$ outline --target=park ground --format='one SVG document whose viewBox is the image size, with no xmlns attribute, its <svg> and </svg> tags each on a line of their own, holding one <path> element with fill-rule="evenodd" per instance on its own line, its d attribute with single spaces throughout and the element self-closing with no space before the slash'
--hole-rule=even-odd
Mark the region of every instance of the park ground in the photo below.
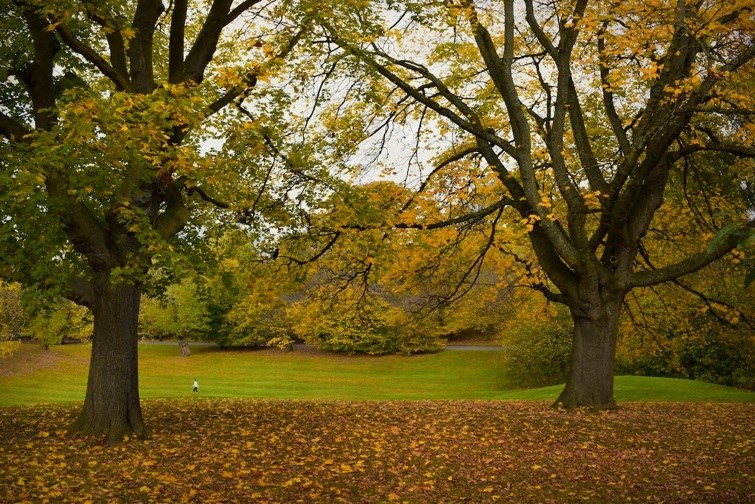
<svg viewBox="0 0 755 504">
<path fill-rule="evenodd" d="M 535 397 L 557 393 L 557 389 L 504 392 L 495 365 L 496 352 L 444 352 L 431 356 L 376 359 L 300 353 L 198 351 L 188 359 L 173 356 L 178 348 L 154 346 L 142 351 L 143 381 L 149 384 L 143 412 L 152 432 L 148 439 L 130 439 L 112 448 L 95 440 L 68 435 L 65 428 L 80 406 L 81 396 L 50 405 L 50 388 L 28 404 L 6 399 L 8 390 L 20 395 L 23 382 L 38 386 L 57 377 L 54 387 L 76 386 L 86 347 L 58 347 L 48 354 L 25 348 L 27 366 L 0 363 L 0 432 L 0 502 L 310 502 L 321 503 L 448 502 L 641 502 L 702 503 L 755 502 L 755 404 L 752 393 L 692 382 L 621 376 L 616 383 L 621 409 L 601 413 L 557 411 L 544 400 L 489 400 L 495 397 Z M 224 397 L 223 385 L 235 379 L 253 390 L 247 397 Z M 202 370 L 200 395 L 192 396 L 184 374 Z M 398 390 L 404 390 L 404 401 L 385 398 Z M 315 369 L 331 369 L 331 378 L 315 374 Z M 299 375 L 295 385 L 274 385 Z M 268 398 L 257 397 L 266 386 L 273 391 Z M 441 388 L 447 388 L 449 397 L 441 397 Z"/>
</svg>

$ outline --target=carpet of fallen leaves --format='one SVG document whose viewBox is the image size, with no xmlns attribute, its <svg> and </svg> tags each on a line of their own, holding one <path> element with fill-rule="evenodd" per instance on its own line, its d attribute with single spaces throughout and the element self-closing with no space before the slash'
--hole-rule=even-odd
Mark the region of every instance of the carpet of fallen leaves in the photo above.
<svg viewBox="0 0 755 504">
<path fill-rule="evenodd" d="M 115 447 L 106 447 L 95 440 L 69 436 L 64 428 L 75 412 L 76 406 L 40 406 L 0 409 L 0 502 L 311 502 L 386 503 L 497 502 L 755 502 L 755 404 L 629 404 L 617 411 L 597 413 L 553 411 L 540 402 L 451 401 L 393 402 L 330 402 L 205 399 L 181 401 L 146 401 L 143 411 L 154 432 L 149 439 L 129 439 Z"/>
</svg>

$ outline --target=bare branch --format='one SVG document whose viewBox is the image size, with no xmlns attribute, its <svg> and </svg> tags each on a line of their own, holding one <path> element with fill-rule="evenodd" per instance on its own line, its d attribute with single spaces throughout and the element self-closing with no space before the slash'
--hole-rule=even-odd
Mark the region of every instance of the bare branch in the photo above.
<svg viewBox="0 0 755 504">
<path fill-rule="evenodd" d="M 407 62 L 394 59 L 383 53 L 377 53 L 376 56 L 387 58 L 388 61 L 413 71 L 431 81 L 435 87 L 440 86 L 441 95 L 445 98 L 453 100 L 452 104 L 461 106 L 460 113 L 469 115 L 465 118 L 448 107 L 442 105 L 416 87 L 407 82 L 386 66 L 381 64 L 370 54 L 343 40 L 339 39 L 333 30 L 329 28 L 333 34 L 335 42 L 345 50 L 364 62 L 416 101 L 424 105 L 438 114 L 450 120 L 460 128 L 499 147 L 511 155 L 515 155 L 515 149 L 510 143 L 500 138 L 491 131 L 483 128 L 480 124 L 472 121 L 477 116 L 461 100 L 450 92 L 440 80 L 423 67 Z"/>
<path fill-rule="evenodd" d="M 610 65 L 606 60 L 605 54 L 606 50 L 605 41 L 605 35 L 608 25 L 607 21 L 602 24 L 598 34 L 598 50 L 600 70 L 600 75 L 603 93 L 602 92 L 604 107 L 607 115 L 616 139 L 617 139 L 620 151 L 623 155 L 627 155 L 630 149 L 630 143 L 623 125 L 615 106 L 613 93 L 611 89 L 611 84 Z"/>
<path fill-rule="evenodd" d="M 302 260 L 290 256 L 280 255 L 278 256 L 282 259 L 286 259 L 296 264 L 301 265 L 305 265 L 314 262 L 325 254 L 329 250 L 333 247 L 341 235 L 341 231 L 335 231 L 331 239 L 314 255 L 308 259 Z"/>
<path fill-rule="evenodd" d="M 225 25 L 229 24 L 250 8 L 255 5 L 261 2 L 261 0 L 246 0 L 241 2 L 238 6 L 228 13 L 225 20 Z"/>
<path fill-rule="evenodd" d="M 706 249 L 677 263 L 653 270 L 637 272 L 631 275 L 629 282 L 630 287 L 650 286 L 677 279 L 683 276 L 697 271 L 723 256 L 736 247 L 742 230 L 755 228 L 755 220 L 750 220 L 746 226 L 725 228 L 711 241 Z"/>
<path fill-rule="evenodd" d="M 475 212 L 450 219 L 428 223 L 399 223 L 388 225 L 376 225 L 344 224 L 339 229 L 346 229 L 363 231 L 373 229 L 415 229 L 430 230 L 443 228 L 469 222 L 479 221 L 484 218 L 511 205 L 511 199 L 505 198 L 498 202 Z"/>
<path fill-rule="evenodd" d="M 73 35 L 65 24 L 59 24 L 56 30 L 65 44 L 76 53 L 82 56 L 99 70 L 105 76 L 113 82 L 118 90 L 128 91 L 131 87 L 128 77 L 119 72 L 112 66 L 100 55 L 90 47 L 79 40 Z"/>
</svg>

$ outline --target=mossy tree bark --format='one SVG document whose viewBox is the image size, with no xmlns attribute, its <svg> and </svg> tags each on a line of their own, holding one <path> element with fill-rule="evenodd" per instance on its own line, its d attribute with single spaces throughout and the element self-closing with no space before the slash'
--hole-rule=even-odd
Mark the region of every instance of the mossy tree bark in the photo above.
<svg viewBox="0 0 755 504">
<path fill-rule="evenodd" d="M 140 286 L 122 284 L 117 286 L 97 289 L 99 294 L 92 307 L 94 314 L 94 332 L 86 396 L 83 408 L 71 429 L 80 433 L 102 436 L 111 444 L 120 441 L 126 434 L 147 435 L 147 430 L 143 420 L 139 397 L 138 372 L 137 328 L 140 294 Z"/>
<path fill-rule="evenodd" d="M 613 368 L 618 331 L 618 324 L 622 308 L 622 300 L 619 296 L 612 299 L 601 300 L 591 316 L 572 311 L 574 323 L 571 360 L 566 385 L 556 401 L 555 406 L 571 409 L 584 406 L 596 409 L 611 409 L 616 407 L 613 392 Z"/>
</svg>

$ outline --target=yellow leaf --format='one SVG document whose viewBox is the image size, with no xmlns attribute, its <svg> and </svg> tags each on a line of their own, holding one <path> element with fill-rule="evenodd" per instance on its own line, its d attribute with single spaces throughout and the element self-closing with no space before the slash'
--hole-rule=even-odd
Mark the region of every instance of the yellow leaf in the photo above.
<svg viewBox="0 0 755 504">
<path fill-rule="evenodd" d="M 136 33 L 134 29 L 130 28 L 126 28 L 120 31 L 122 35 L 125 40 L 129 40 L 133 38 L 134 37 Z"/>
</svg>

